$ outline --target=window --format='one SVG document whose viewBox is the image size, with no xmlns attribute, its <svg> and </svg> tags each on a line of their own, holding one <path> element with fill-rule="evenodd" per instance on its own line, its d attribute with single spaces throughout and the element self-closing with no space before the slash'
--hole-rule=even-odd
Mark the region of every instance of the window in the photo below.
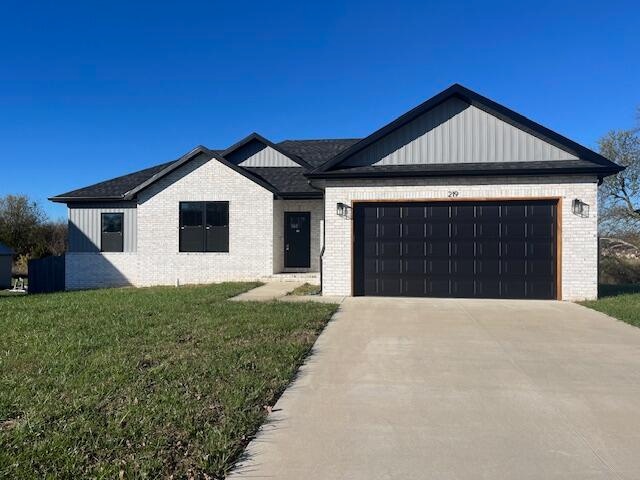
<svg viewBox="0 0 640 480">
<path fill-rule="evenodd" d="M 123 213 L 103 213 L 101 216 L 101 252 L 123 252 Z"/>
<path fill-rule="evenodd" d="M 179 248 L 180 252 L 229 252 L 228 202 L 180 202 L 180 229 Z"/>
</svg>

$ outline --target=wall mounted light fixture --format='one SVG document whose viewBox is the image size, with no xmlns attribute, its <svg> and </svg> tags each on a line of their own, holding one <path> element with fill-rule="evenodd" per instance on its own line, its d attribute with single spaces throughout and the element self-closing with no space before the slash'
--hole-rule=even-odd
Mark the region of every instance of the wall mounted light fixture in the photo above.
<svg viewBox="0 0 640 480">
<path fill-rule="evenodd" d="M 351 207 L 345 203 L 339 202 L 337 204 L 337 214 L 338 216 L 347 217 L 349 211 Z"/>
<path fill-rule="evenodd" d="M 589 217 L 589 212 L 590 208 L 589 204 L 586 203 L 577 198 L 572 201 L 572 212 L 576 215 L 584 218 Z"/>
</svg>

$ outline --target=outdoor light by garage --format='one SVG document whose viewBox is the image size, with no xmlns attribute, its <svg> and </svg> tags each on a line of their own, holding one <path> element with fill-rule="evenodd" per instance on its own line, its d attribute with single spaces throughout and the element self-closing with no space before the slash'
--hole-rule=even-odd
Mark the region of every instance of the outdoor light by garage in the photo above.
<svg viewBox="0 0 640 480">
<path fill-rule="evenodd" d="M 348 205 L 341 202 L 337 203 L 337 215 L 339 216 L 346 217 L 348 216 L 348 212 L 350 208 Z"/>
<path fill-rule="evenodd" d="M 589 210 L 590 206 L 586 203 L 577 198 L 572 201 L 572 212 L 576 215 L 584 218 L 589 217 Z"/>
</svg>

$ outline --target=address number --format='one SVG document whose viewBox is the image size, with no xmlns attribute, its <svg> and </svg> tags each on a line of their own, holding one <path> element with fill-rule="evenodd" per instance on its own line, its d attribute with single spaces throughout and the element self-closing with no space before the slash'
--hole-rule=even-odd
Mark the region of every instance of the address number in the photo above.
<svg viewBox="0 0 640 480">
<path fill-rule="evenodd" d="M 458 197 L 459 196 L 459 192 L 457 191 L 448 191 L 447 197 L 448 196 L 450 198 L 454 197 Z"/>
</svg>

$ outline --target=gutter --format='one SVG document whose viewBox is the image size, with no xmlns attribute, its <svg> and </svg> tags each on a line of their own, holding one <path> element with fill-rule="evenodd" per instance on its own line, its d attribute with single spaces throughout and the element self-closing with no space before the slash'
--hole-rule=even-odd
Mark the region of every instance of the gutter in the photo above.
<svg viewBox="0 0 640 480">
<path fill-rule="evenodd" d="M 320 292 L 322 295 L 323 289 L 323 258 L 325 250 L 326 224 L 326 214 L 323 221 L 322 230 L 322 247 L 319 256 L 320 278 Z M 324 189 L 321 188 L 314 185 L 312 179 L 308 179 L 308 185 L 312 188 L 322 193 L 322 197 L 324 200 Z"/>
</svg>

